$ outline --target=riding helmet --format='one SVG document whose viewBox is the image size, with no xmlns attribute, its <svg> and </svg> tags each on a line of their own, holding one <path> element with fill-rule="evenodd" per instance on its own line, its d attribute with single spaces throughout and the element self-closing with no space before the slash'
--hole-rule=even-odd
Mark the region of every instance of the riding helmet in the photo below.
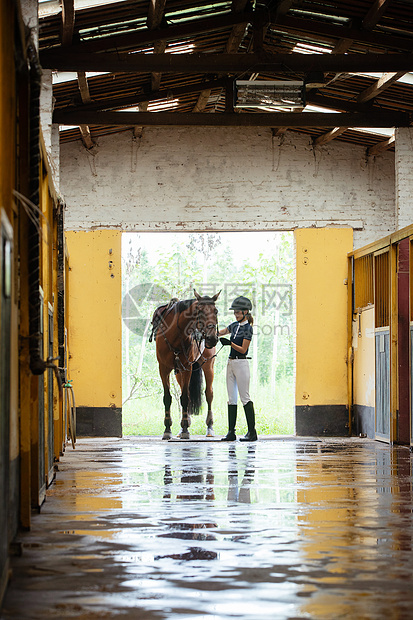
<svg viewBox="0 0 413 620">
<path fill-rule="evenodd" d="M 231 305 L 230 310 L 248 310 L 246 311 L 252 310 L 252 305 L 251 301 L 247 298 L 243 296 L 238 296 L 240 297 L 235 298 Z"/>
</svg>

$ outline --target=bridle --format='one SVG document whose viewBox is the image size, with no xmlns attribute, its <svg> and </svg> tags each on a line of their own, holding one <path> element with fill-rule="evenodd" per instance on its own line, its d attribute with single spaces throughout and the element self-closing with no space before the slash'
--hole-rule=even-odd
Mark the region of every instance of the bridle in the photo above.
<svg viewBox="0 0 413 620">
<path fill-rule="evenodd" d="M 205 329 L 209 332 L 215 327 L 215 335 L 218 342 L 218 327 L 217 323 L 210 323 L 205 325 L 205 322 L 200 324 L 200 318 L 202 311 L 200 306 L 213 305 L 215 310 L 215 316 L 217 315 L 217 311 L 215 307 L 215 302 L 207 300 L 208 301 L 198 301 L 197 311 L 197 315 L 195 321 L 195 327 L 194 338 L 197 342 L 197 334 L 200 334 L 199 342 L 206 340 L 209 336 Z M 205 348 L 210 349 L 215 345 L 208 347 L 205 343 Z M 200 329 L 199 325 L 203 326 L 203 329 Z"/>
<path fill-rule="evenodd" d="M 194 323 L 195 323 L 194 329 L 190 335 L 191 341 L 189 347 L 185 350 L 183 331 L 179 324 L 180 313 L 178 313 L 177 328 L 180 333 L 181 349 L 175 349 L 169 341 L 165 333 L 166 324 L 164 319 L 169 313 L 162 317 L 160 325 L 162 335 L 169 349 L 174 354 L 174 367 L 175 371 L 183 370 L 188 371 L 198 362 L 200 367 L 208 361 L 216 357 L 216 354 L 210 358 L 205 358 L 202 353 L 201 348 L 201 342 L 211 336 L 205 330 L 205 327 L 208 330 L 215 327 L 217 340 L 218 342 L 218 325 L 215 323 L 205 325 L 200 319 L 203 314 L 202 310 L 199 306 L 213 305 L 215 309 L 215 302 L 212 300 L 197 301 L 197 311 Z M 195 342 L 199 355 L 198 359 L 190 362 L 189 358 L 189 351 L 193 342 Z M 180 358 L 180 354 L 183 354 L 189 367 L 185 367 Z M 214 347 L 207 347 L 205 344 L 205 348 L 210 349 Z M 203 363 L 199 363 L 200 358 Z M 175 313 L 177 311 L 175 306 Z"/>
</svg>

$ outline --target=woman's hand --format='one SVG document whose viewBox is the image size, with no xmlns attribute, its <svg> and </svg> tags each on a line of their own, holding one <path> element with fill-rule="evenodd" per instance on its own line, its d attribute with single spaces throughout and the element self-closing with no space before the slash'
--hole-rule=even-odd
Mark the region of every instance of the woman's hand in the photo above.
<svg viewBox="0 0 413 620">
<path fill-rule="evenodd" d="M 231 343 L 230 339 L 223 337 L 219 338 L 219 339 L 222 345 L 225 346 L 231 345 Z"/>
</svg>

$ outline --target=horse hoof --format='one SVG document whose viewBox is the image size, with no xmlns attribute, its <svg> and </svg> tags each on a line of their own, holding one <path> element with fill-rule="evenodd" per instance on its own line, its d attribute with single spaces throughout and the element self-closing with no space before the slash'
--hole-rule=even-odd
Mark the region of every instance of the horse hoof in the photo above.
<svg viewBox="0 0 413 620">
<path fill-rule="evenodd" d="M 165 431 L 163 435 L 162 440 L 170 440 L 172 437 L 172 433 L 169 431 Z"/>
<path fill-rule="evenodd" d="M 179 438 L 182 439 L 189 439 L 190 437 L 190 433 L 187 431 L 181 431 L 179 435 Z"/>
<path fill-rule="evenodd" d="M 213 428 L 207 428 L 206 437 L 214 437 L 215 435 Z"/>
</svg>

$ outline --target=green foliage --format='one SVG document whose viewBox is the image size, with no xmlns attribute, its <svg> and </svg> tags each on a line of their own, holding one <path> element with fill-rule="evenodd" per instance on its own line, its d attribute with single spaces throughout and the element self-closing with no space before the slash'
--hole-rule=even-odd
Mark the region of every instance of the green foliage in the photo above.
<svg viewBox="0 0 413 620">
<path fill-rule="evenodd" d="M 163 392 L 158 370 L 154 343 L 148 343 L 150 320 L 155 307 L 173 297 L 184 299 L 193 297 L 193 287 L 201 294 L 212 294 L 222 289 L 217 305 L 219 312 L 219 328 L 224 327 L 235 319 L 228 308 L 233 298 L 241 294 L 247 295 L 253 300 L 254 336 L 250 349 L 252 378 L 251 393 L 255 405 L 258 433 L 263 434 L 292 434 L 294 430 L 294 369 L 292 287 L 294 273 L 292 233 L 240 233 L 175 235 L 160 233 L 146 235 L 124 234 L 122 266 L 123 270 L 123 407 L 124 435 L 163 435 Z M 215 371 L 213 408 L 215 420 L 214 427 L 217 435 L 227 433 L 227 400 L 225 380 L 226 364 L 228 352 L 218 344 Z M 179 388 L 171 374 L 173 433 L 179 433 Z M 191 434 L 205 435 L 206 403 L 198 416 L 192 418 Z M 245 416 L 239 404 L 238 435 L 246 432 Z"/>
</svg>

